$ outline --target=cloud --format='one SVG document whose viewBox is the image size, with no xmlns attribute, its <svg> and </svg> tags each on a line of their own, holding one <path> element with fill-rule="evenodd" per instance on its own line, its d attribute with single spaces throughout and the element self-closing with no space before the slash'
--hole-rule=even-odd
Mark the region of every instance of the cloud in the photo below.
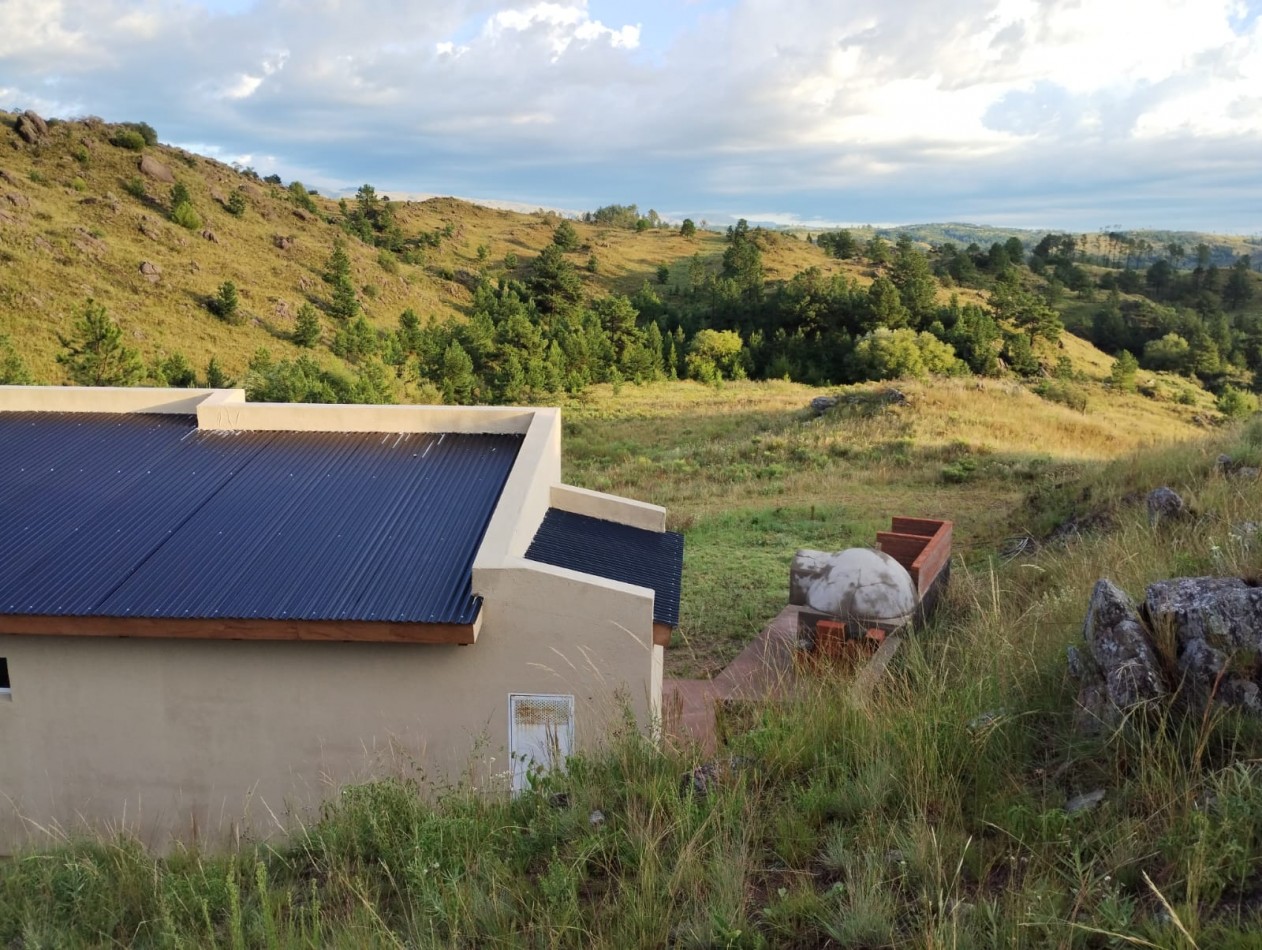
<svg viewBox="0 0 1262 950">
<path fill-rule="evenodd" d="M 152 122 L 166 140 L 207 143 L 224 155 L 276 156 L 274 170 L 329 190 L 373 180 L 384 191 L 452 192 L 571 207 L 637 200 L 720 221 L 747 207 L 776 207 L 785 220 L 851 221 L 1040 216 L 1090 227 L 1125 216 L 1152 224 L 1198 216 L 1203 227 L 1262 230 L 1259 175 L 1249 157 L 1262 143 L 1262 16 L 1239 0 L 914 0 L 821 4 L 813 0 L 731 0 L 673 7 L 668 18 L 649 2 L 598 15 L 583 1 L 385 0 L 369 5 L 328 0 L 263 0 L 222 13 L 191 0 L 12 0 L 0 6 L 0 92 L 7 105 Z"/>
</svg>

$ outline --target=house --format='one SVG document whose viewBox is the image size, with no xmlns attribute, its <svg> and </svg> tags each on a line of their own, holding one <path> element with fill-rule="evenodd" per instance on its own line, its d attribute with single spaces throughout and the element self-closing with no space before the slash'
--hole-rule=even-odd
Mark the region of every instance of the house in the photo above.
<svg viewBox="0 0 1262 950">
<path fill-rule="evenodd" d="M 10 852 L 46 829 L 126 829 L 157 847 L 194 839 L 212 847 L 230 836 L 275 834 L 291 815 L 307 815 L 348 781 L 399 773 L 523 788 L 532 769 L 594 744 L 629 710 L 647 732 L 660 718 L 663 648 L 678 620 L 683 538 L 666 530 L 664 508 L 561 484 L 561 411 L 549 408 L 246 404 L 241 390 L 0 387 L 0 804 L 0 852 Z"/>
</svg>

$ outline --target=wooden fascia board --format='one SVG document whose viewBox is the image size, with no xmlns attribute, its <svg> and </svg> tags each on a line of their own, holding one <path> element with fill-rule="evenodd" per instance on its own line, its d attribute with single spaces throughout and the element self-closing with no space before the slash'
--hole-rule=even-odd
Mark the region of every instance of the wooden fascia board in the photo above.
<svg viewBox="0 0 1262 950">
<path fill-rule="evenodd" d="M 657 646 L 661 646 L 665 647 L 669 645 L 674 629 L 672 625 L 656 620 L 653 624 L 653 644 Z"/>
<path fill-rule="evenodd" d="M 219 640 L 279 641 L 304 641 L 465 645 L 475 643 L 481 620 L 481 612 L 471 624 L 412 623 L 365 621 L 334 621 L 201 618 L 170 618 L 22 615 L 0 615 L 0 634 L 31 636 L 118 637 Z"/>
</svg>

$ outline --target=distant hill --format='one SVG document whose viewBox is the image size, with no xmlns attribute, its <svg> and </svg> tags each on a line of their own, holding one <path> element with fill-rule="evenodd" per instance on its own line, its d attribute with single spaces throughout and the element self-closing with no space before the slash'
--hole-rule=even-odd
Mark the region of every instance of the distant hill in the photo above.
<svg viewBox="0 0 1262 950">
<path fill-rule="evenodd" d="M 322 278 L 336 238 L 345 238 L 355 287 L 367 318 L 380 329 L 394 328 L 401 312 L 410 307 L 424 320 L 464 319 L 481 276 L 525 278 L 531 261 L 550 243 L 560 216 L 547 212 L 520 213 L 449 198 L 389 202 L 409 252 L 391 255 L 345 234 L 337 201 L 283 184 L 177 148 L 123 138 L 129 128 L 95 119 L 50 122 L 30 143 L 14 128 L 17 116 L 0 111 L 0 333 L 12 339 L 38 381 L 57 383 L 66 378 L 54 359 L 77 311 L 90 296 L 104 305 L 148 363 L 179 351 L 199 370 L 215 355 L 230 375 L 239 375 L 258 347 L 268 347 L 277 358 L 292 358 L 301 351 L 289 340 L 298 308 L 306 301 L 324 307 L 331 291 Z M 570 254 L 588 296 L 635 292 L 665 264 L 675 280 L 683 279 L 680 264 L 697 256 L 707 270 L 717 270 L 724 246 L 722 233 L 699 230 L 691 239 L 668 227 L 638 231 L 575 223 L 581 246 Z M 769 280 L 785 279 L 811 265 L 830 273 L 857 268 L 831 259 L 812 245 L 784 236 L 765 252 L 764 269 Z M 234 327 L 216 318 L 206 306 L 224 280 L 236 284 L 246 320 Z M 186 188 L 200 223 L 189 230 L 171 220 L 171 190 L 176 180 Z M 307 352 L 329 368 L 344 365 L 325 346 Z M 238 217 L 228 210 L 234 193 L 239 193 L 245 206 Z M 141 171 L 141 162 L 160 169 L 159 177 Z"/>
<path fill-rule="evenodd" d="M 1166 250 L 1172 243 L 1181 246 L 1185 253 L 1175 262 L 1182 266 L 1195 266 L 1197 244 L 1208 245 L 1211 262 L 1221 267 L 1230 265 L 1243 255 L 1250 255 L 1254 270 L 1262 270 L 1262 236 L 1223 235 L 1206 232 L 1149 229 L 1137 230 L 1101 230 L 1094 232 L 1073 232 L 1062 229 L 1022 229 L 960 223 L 926 223 L 887 227 L 866 226 L 847 228 L 858 240 L 867 240 L 876 235 L 892 241 L 903 235 L 922 245 L 934 247 L 950 242 L 963 248 L 975 243 L 983 249 L 1016 236 L 1029 250 L 1046 234 L 1073 233 L 1089 255 L 1111 255 L 1107 246 L 1119 239 L 1138 245 L 1143 241 L 1154 250 L 1137 261 L 1144 263 L 1166 256 Z M 803 238 L 819 234 L 821 229 L 789 228 L 788 232 Z"/>
</svg>

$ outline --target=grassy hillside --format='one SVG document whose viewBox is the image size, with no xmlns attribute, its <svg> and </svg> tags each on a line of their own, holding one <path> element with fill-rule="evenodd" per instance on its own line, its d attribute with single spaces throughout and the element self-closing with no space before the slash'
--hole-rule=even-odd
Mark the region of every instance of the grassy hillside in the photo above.
<svg viewBox="0 0 1262 950">
<path fill-rule="evenodd" d="M 729 383 L 717 388 L 689 382 L 594 388 L 588 397 L 565 406 L 564 475 L 575 484 L 647 500 L 668 507 L 672 526 L 686 534 L 683 621 L 666 659 L 671 675 L 710 675 L 723 667 L 785 602 L 788 562 L 797 547 L 837 548 L 869 544 L 895 513 L 956 520 L 959 552 L 991 550 L 1005 537 L 1050 530 L 1047 517 L 1032 518 L 1022 502 L 1032 491 L 1047 491 L 1128 452 L 1197 438 L 1203 431 L 1193 419 L 1209 411 L 1209 396 L 1180 378 L 1160 373 L 1161 399 L 1106 391 L 1090 380 L 1107 375 L 1109 360 L 1078 340 L 1066 349 L 1084 372 L 1085 412 L 1074 409 L 1013 382 L 974 379 L 898 383 L 907 403 L 896 406 L 884 401 L 885 383 L 836 389 L 842 404 L 817 419 L 808 406 L 819 390 L 789 382 Z M 1191 406 L 1172 401 L 1180 390 L 1197 394 Z"/>
<path fill-rule="evenodd" d="M 148 363 L 179 350 L 200 370 L 214 354 L 230 374 L 239 376 L 257 347 L 268 346 L 279 359 L 300 352 L 288 339 L 299 306 L 306 300 L 324 306 L 331 292 L 322 279 L 335 237 L 342 235 L 336 201 L 312 195 L 315 212 L 302 209 L 287 189 L 259 181 L 214 160 L 158 144 L 137 152 L 109 144 L 119 127 L 95 121 L 56 122 L 37 146 L 20 141 L 7 114 L 0 115 L 0 333 L 10 337 L 38 381 L 57 383 L 65 378 L 56 361 L 59 333 L 69 333 L 75 312 L 89 296 L 104 304 Z M 556 216 L 492 210 L 445 197 L 420 202 L 394 203 L 401 230 L 409 240 L 432 234 L 438 243 L 422 247 L 411 264 L 351 238 L 347 241 L 354 283 L 368 318 L 381 329 L 392 328 L 405 307 L 443 322 L 464 316 L 479 276 L 524 276 L 531 260 L 552 240 Z M 684 280 L 681 263 L 698 254 L 706 269 L 717 270 L 724 246 L 721 234 L 701 231 L 691 240 L 665 229 L 642 232 L 574 223 L 583 246 L 571 254 L 588 294 L 631 293 L 655 277 L 660 264 L 672 267 L 672 280 Z M 844 267 L 806 242 L 772 234 L 764 265 L 769 279 L 785 279 L 810 265 L 834 273 Z M 171 184 L 143 175 L 138 169 L 142 154 L 160 162 L 187 188 L 203 225 L 190 231 L 169 220 Z M 245 326 L 230 326 L 212 316 L 206 305 L 224 280 L 236 283 L 247 318 Z M 240 218 L 228 213 L 227 202 L 239 188 L 247 201 Z M 144 261 L 161 269 L 155 283 L 140 273 Z M 322 346 L 314 354 L 328 366 L 342 363 Z"/>
</svg>

